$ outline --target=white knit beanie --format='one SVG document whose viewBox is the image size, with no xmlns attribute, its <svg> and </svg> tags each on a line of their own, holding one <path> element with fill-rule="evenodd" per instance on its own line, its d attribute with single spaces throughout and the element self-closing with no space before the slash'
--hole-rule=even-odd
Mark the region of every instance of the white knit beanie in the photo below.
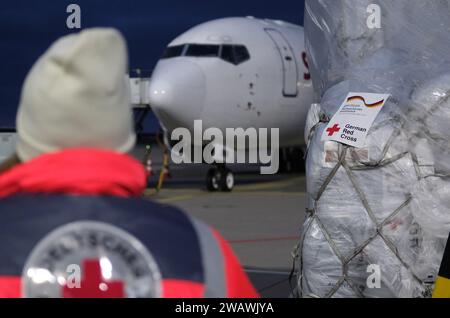
<svg viewBox="0 0 450 318">
<path fill-rule="evenodd" d="M 127 152 L 134 146 L 136 137 L 133 128 L 129 92 L 125 78 L 128 60 L 126 44 L 119 32 L 108 28 L 86 29 L 80 33 L 66 36 L 55 42 L 38 60 L 29 73 L 23 86 L 20 104 L 17 116 L 17 130 L 18 134 L 17 153 L 21 161 L 27 161 L 42 154 L 75 147 L 99 148 Z"/>
</svg>

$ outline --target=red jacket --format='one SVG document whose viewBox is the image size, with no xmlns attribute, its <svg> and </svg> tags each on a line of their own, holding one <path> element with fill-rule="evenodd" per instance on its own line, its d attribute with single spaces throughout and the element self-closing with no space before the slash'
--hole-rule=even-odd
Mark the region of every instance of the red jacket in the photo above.
<svg viewBox="0 0 450 318">
<path fill-rule="evenodd" d="M 218 232 L 191 218 L 175 208 L 158 204 L 140 198 L 146 186 L 146 173 L 141 164 L 129 156 L 109 151 L 89 149 L 70 149 L 61 152 L 44 155 L 14 168 L 0 176 L 0 214 L 2 218 L 0 225 L 0 254 L 0 297 L 22 297 L 21 284 L 21 275 L 25 261 L 37 243 L 49 232 L 65 224 L 79 220 L 92 220 L 105 222 L 115 225 L 137 237 L 154 256 L 162 272 L 162 297 L 230 297 L 247 298 L 258 297 L 257 293 L 247 277 L 230 247 Z M 6 242 L 13 242 L 12 246 Z"/>
</svg>

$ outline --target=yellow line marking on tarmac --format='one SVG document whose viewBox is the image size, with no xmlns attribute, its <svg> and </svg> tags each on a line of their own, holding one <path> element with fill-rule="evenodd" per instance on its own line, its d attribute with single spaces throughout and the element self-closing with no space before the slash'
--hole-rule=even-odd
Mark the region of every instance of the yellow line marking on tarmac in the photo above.
<svg viewBox="0 0 450 318">
<path fill-rule="evenodd" d="M 169 198 L 155 199 L 157 201 L 161 203 L 168 203 L 180 201 L 188 200 L 193 198 L 197 196 L 191 195 L 180 195 L 178 196 L 174 196 Z"/>
<path fill-rule="evenodd" d="M 238 192 L 249 191 L 264 190 L 285 187 L 292 185 L 298 182 L 301 178 L 302 177 L 294 177 L 296 178 L 291 178 L 287 180 L 283 180 L 270 182 L 255 184 L 236 186 L 236 187 L 235 191 Z"/>
<path fill-rule="evenodd" d="M 147 189 L 144 194 L 145 196 L 153 199 L 161 203 L 170 203 L 188 200 L 205 196 L 220 196 L 241 195 L 264 196 L 293 196 L 306 195 L 306 192 L 294 191 L 296 192 L 269 191 L 272 189 L 281 189 L 299 182 L 302 177 L 295 177 L 287 180 L 282 180 L 264 183 L 236 186 L 234 190 L 230 193 L 218 192 L 209 192 L 199 189 L 162 189 L 159 193 L 152 189 Z M 262 192 L 261 190 L 267 190 Z"/>
<path fill-rule="evenodd" d="M 275 191 L 267 192 L 253 192 L 249 191 L 251 192 L 237 192 L 235 193 L 239 195 L 258 196 L 293 196 L 306 195 L 306 193 L 304 192 L 273 192 Z"/>
<path fill-rule="evenodd" d="M 233 193 L 212 193 L 192 194 L 188 195 L 188 194 L 183 195 L 171 196 L 167 198 L 152 198 L 156 201 L 162 203 L 172 203 L 176 202 L 185 201 L 197 198 L 209 196 L 225 196 L 236 195 L 259 196 L 267 197 L 272 196 L 286 196 L 295 197 L 307 195 L 303 192 L 237 192 Z"/>
<path fill-rule="evenodd" d="M 223 197 L 230 196 L 238 196 L 236 195 L 243 196 L 268 196 L 266 197 L 273 196 L 293 196 L 306 195 L 306 193 L 297 191 L 293 192 L 291 191 L 287 192 L 279 191 L 234 191 L 229 193 L 225 193 L 217 192 L 219 193 L 214 193 L 214 195 Z"/>
</svg>

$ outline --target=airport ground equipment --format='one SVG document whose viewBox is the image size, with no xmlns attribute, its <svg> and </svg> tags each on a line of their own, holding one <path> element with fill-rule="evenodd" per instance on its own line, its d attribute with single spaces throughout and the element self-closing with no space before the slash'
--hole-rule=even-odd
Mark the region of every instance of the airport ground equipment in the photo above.
<svg viewBox="0 0 450 318">
<path fill-rule="evenodd" d="M 16 133 L 14 129 L 0 129 L 0 162 L 1 162 L 6 159 L 11 155 L 13 154 L 15 150 L 15 146 L 17 138 Z"/>
</svg>

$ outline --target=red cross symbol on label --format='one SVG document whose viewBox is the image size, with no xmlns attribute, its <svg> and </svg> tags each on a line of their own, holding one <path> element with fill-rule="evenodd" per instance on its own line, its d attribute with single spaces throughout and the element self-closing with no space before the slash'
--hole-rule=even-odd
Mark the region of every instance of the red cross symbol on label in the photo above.
<svg viewBox="0 0 450 318">
<path fill-rule="evenodd" d="M 63 289 L 62 294 L 63 298 L 125 298 L 124 287 L 124 283 L 121 281 L 112 281 L 108 282 L 103 279 L 101 271 L 101 266 L 99 260 L 83 260 L 84 273 L 80 288 L 70 288 L 66 285 Z"/>
<path fill-rule="evenodd" d="M 327 133 L 328 131 L 328 136 L 332 136 L 335 133 L 340 131 L 340 128 L 338 124 L 335 124 L 335 125 L 326 129 Z"/>
</svg>

